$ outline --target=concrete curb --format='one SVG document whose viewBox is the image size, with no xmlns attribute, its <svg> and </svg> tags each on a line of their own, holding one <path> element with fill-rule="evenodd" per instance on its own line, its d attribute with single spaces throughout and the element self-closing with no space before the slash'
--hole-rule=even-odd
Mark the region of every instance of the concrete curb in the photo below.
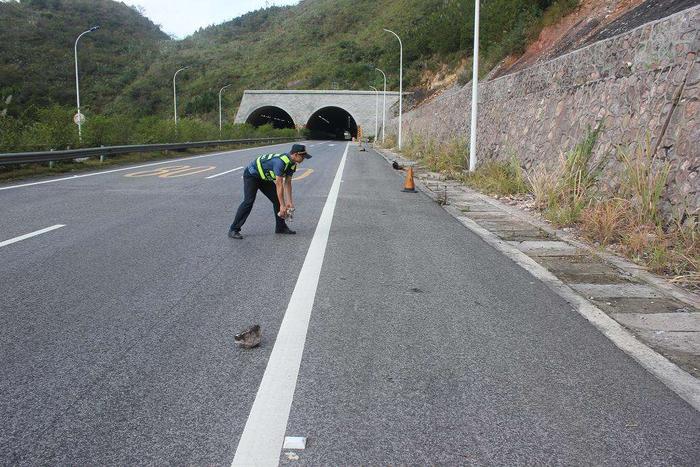
<svg viewBox="0 0 700 467">
<path fill-rule="evenodd" d="M 696 378 L 638 339 L 628 330 L 592 303 L 577 293 L 548 270 L 516 247 L 463 215 L 457 208 L 445 204 L 443 208 L 460 222 L 490 245 L 502 253 L 543 282 L 553 291 L 573 306 L 576 311 L 590 322 L 624 352 L 636 361 L 695 409 L 700 411 L 700 379 Z M 646 272 L 626 261 L 608 254 L 602 255 L 583 244 L 542 222 L 533 222 L 526 215 L 487 196 L 464 187 L 466 192 L 498 208 L 506 211 L 524 221 L 530 223 L 555 236 L 604 259 L 646 282 L 663 290 L 670 295 L 685 303 L 695 306 L 696 298 L 688 292 L 675 290 L 677 288 Z M 378 148 L 373 149 L 390 163 L 404 158 L 390 151 Z M 422 182 L 416 179 L 416 187 L 432 199 L 437 199 Z"/>
</svg>

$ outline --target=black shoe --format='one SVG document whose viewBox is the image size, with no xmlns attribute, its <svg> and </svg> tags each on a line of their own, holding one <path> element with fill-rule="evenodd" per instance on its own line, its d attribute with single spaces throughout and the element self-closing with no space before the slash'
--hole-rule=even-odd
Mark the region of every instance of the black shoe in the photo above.
<svg viewBox="0 0 700 467">
<path fill-rule="evenodd" d="M 243 239 L 243 237 L 240 232 L 241 231 L 235 230 L 229 230 L 228 235 L 229 238 L 236 239 Z"/>
<path fill-rule="evenodd" d="M 286 226 L 280 229 L 276 229 L 275 233 L 280 234 L 296 234 L 296 231 L 293 231 Z"/>
</svg>

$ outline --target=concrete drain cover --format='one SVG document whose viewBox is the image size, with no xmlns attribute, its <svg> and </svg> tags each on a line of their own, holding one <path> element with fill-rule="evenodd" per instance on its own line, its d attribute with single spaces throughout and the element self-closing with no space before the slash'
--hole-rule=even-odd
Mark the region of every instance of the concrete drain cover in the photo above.
<svg viewBox="0 0 700 467">
<path fill-rule="evenodd" d="M 652 298 L 661 298 L 662 294 L 651 287 L 639 284 L 568 284 L 574 289 L 583 295 L 588 298 L 625 297 Z"/>
<path fill-rule="evenodd" d="M 605 312 L 609 314 L 630 312 L 651 314 L 658 313 L 687 313 L 696 310 L 692 307 L 675 299 L 659 298 L 618 297 L 620 298 L 601 298 L 594 300 L 597 306 Z"/>
<path fill-rule="evenodd" d="M 581 252 L 579 249 L 563 241 L 525 241 L 521 242 L 510 242 L 523 252 L 532 256 L 570 256 L 575 255 L 579 256 Z"/>
</svg>

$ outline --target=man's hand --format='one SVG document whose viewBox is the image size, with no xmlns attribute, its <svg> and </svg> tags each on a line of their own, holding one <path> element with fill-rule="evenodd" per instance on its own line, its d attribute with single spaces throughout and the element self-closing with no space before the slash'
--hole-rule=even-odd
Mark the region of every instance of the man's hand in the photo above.
<svg viewBox="0 0 700 467">
<path fill-rule="evenodd" d="M 282 209 L 278 212 L 278 216 L 283 219 L 285 219 L 287 217 L 287 213 L 286 209 Z"/>
<path fill-rule="evenodd" d="M 288 202 L 286 205 L 286 209 L 289 210 L 294 210 L 295 208 L 294 204 L 292 202 Z"/>
</svg>

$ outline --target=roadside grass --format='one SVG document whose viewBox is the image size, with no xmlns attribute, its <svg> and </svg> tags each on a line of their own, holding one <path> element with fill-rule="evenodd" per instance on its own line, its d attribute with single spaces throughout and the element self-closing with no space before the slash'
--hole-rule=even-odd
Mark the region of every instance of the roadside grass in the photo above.
<svg viewBox="0 0 700 467">
<path fill-rule="evenodd" d="M 546 198 L 544 199 L 543 214 L 552 224 L 558 227 L 568 226 L 579 222 L 583 211 L 590 203 L 597 191 L 597 183 L 607 158 L 604 158 L 596 164 L 592 164 L 593 151 L 599 135 L 602 130 L 602 125 L 594 129 L 589 127 L 583 140 L 575 145 L 573 149 L 560 156 L 558 167 L 554 169 L 554 175 L 544 178 L 554 181 L 554 185 L 546 190 Z"/>
<path fill-rule="evenodd" d="M 614 153 L 622 171 L 619 186 L 611 193 L 600 189 L 600 178 L 609 158 L 608 154 L 594 162 L 593 150 L 603 129 L 602 124 L 594 129 L 589 128 L 581 141 L 561 156 L 555 165 L 538 165 L 527 171 L 522 169 L 516 154 L 512 154 L 507 162 L 491 161 L 482 163 L 474 173 L 465 172 L 468 155 L 465 143 L 457 140 L 443 144 L 417 137 L 411 138 L 402 151 L 406 157 L 419 161 L 429 170 L 442 173 L 488 195 L 515 196 L 530 193 L 534 198 L 534 205 L 550 223 L 557 227 L 575 226 L 585 239 L 600 247 L 608 247 L 657 273 L 670 276 L 671 281 L 695 290 L 700 288 L 700 226 L 697 214 L 689 214 L 686 209 L 677 208 L 677 212 L 663 216 L 662 199 L 671 167 L 669 163 L 658 159 L 649 138 L 628 146 L 619 146 Z"/>
<path fill-rule="evenodd" d="M 435 140 L 422 138 L 418 136 L 413 136 L 407 142 L 402 151 L 404 155 L 409 158 L 417 161 L 431 171 L 436 172 L 440 172 L 453 179 L 458 177 L 464 169 L 467 158 L 467 153 L 463 142 L 459 140 L 454 140 L 447 143 L 437 143 Z"/>
<path fill-rule="evenodd" d="M 514 153 L 507 163 L 491 161 L 485 163 L 477 170 L 473 172 L 464 172 L 460 178 L 466 185 L 491 195 L 506 196 L 524 194 L 529 192 L 529 188 L 519 161 Z"/>
<path fill-rule="evenodd" d="M 109 167 L 127 165 L 137 163 L 160 160 L 175 160 L 195 155 L 240 149 L 256 146 L 252 144 L 237 144 L 218 147 L 201 148 L 172 151 L 162 151 L 119 155 L 110 157 L 101 162 L 98 157 L 92 157 L 82 162 L 76 162 L 72 160 L 64 161 L 56 161 L 51 168 L 48 163 L 27 164 L 0 166 L 0 182 L 7 182 L 39 177 L 69 173 L 76 173 L 102 169 Z"/>
<path fill-rule="evenodd" d="M 397 139 L 396 135 L 390 134 L 391 135 L 386 135 L 383 142 L 378 140 L 377 144 L 381 147 L 387 149 L 391 149 L 396 147 L 397 143 Z"/>
</svg>

